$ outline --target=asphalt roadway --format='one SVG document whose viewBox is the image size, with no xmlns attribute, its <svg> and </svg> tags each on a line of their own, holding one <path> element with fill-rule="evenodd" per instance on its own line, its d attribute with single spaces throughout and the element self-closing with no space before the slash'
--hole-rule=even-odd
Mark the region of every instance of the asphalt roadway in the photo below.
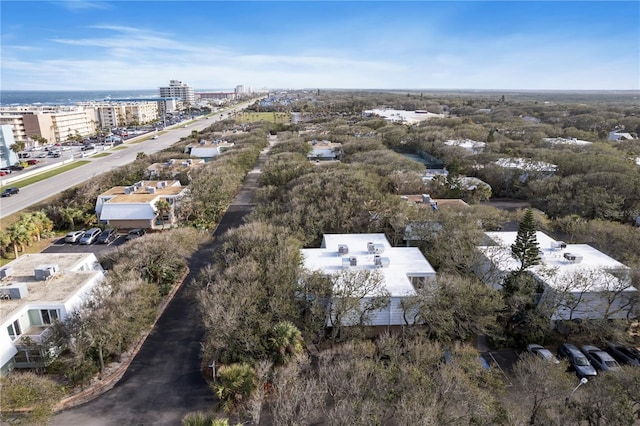
<svg viewBox="0 0 640 426">
<path fill-rule="evenodd" d="M 49 424 L 54 426 L 151 425 L 180 425 L 185 414 L 195 411 L 210 411 L 214 403 L 213 394 L 201 372 L 201 343 L 204 333 L 196 301 L 190 289 L 192 281 L 209 262 L 218 243 L 218 237 L 227 231 L 242 224 L 245 216 L 252 210 L 254 194 L 260 169 L 266 158 L 266 149 L 254 168 L 248 175 L 241 190 L 223 216 L 210 241 L 199 249 L 190 260 L 190 272 L 184 283 L 159 319 L 154 329 L 145 342 L 120 381 L 111 390 L 84 404 L 56 414 Z"/>
</svg>

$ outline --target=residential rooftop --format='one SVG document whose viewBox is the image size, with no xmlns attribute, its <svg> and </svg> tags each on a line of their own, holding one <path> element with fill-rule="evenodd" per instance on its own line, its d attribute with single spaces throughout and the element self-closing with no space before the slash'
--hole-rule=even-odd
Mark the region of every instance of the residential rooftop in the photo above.
<svg viewBox="0 0 640 426">
<path fill-rule="evenodd" d="M 531 267 L 531 273 L 549 285 L 554 286 L 567 286 L 567 280 L 574 280 L 577 274 L 588 276 L 593 280 L 589 291 L 610 290 L 617 285 L 619 279 L 628 280 L 630 268 L 587 244 L 567 244 L 561 241 L 557 241 L 541 231 L 537 231 L 536 236 L 541 256 L 541 264 Z M 501 270 L 508 271 L 518 270 L 521 263 L 511 256 L 511 247 L 515 242 L 518 232 L 488 232 L 484 234 L 496 245 L 489 244 L 479 247 L 480 251 L 493 261 Z M 636 291 L 634 287 L 629 287 L 628 291 Z"/>
<path fill-rule="evenodd" d="M 320 248 L 301 249 L 304 260 L 304 265 L 309 270 L 322 272 L 328 275 L 335 275 L 346 269 L 379 271 L 385 279 L 385 287 L 392 297 L 403 297 L 415 294 L 415 290 L 411 282 L 411 277 L 430 278 L 435 278 L 436 272 L 417 247 L 392 247 L 384 234 L 325 234 Z M 375 264 L 377 255 L 382 263 L 388 265 L 382 267 Z M 350 266 L 351 259 L 355 259 L 356 266 Z M 370 245 L 375 248 L 370 250 Z M 383 261 L 382 257 L 388 259 Z"/>
<path fill-rule="evenodd" d="M 155 180 L 142 180 L 130 186 L 116 186 L 100 194 L 99 197 L 103 199 L 108 198 L 108 203 L 145 203 L 150 202 L 161 196 L 177 196 L 187 188 L 181 186 L 178 180 L 161 181 Z"/>
<path fill-rule="evenodd" d="M 95 276 L 103 274 L 103 269 L 93 254 L 89 253 L 38 253 L 34 254 L 24 254 L 1 269 L 12 268 L 12 274 L 0 281 L 0 289 L 17 286 L 26 285 L 27 294 L 18 299 L 0 299 L 0 323 L 4 323 L 7 319 L 28 305 L 40 305 L 45 306 L 55 304 L 63 304 L 70 298 L 86 283 L 93 280 Z M 56 265 L 57 271 L 45 280 L 37 280 L 35 270 Z"/>
</svg>

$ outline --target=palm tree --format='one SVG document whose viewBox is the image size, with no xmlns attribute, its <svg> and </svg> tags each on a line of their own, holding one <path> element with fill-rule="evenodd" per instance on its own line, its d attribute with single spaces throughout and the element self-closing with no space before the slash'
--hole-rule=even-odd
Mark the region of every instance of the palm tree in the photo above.
<svg viewBox="0 0 640 426">
<path fill-rule="evenodd" d="M 10 148 L 13 152 L 17 154 L 21 152 L 25 149 L 25 142 L 21 141 L 16 141 L 15 143 L 10 146 Z"/>
<path fill-rule="evenodd" d="M 28 230 L 22 222 L 16 222 L 8 227 L 7 231 L 11 244 L 13 245 L 15 258 L 18 259 L 18 247 L 20 247 L 21 251 L 24 251 L 24 245 L 30 240 L 30 235 Z"/>
<path fill-rule="evenodd" d="M 37 241 L 41 241 L 41 235 L 46 232 L 53 230 L 53 223 L 43 211 L 38 211 L 26 215 L 22 215 L 26 221 L 31 222 L 35 225 L 35 236 Z"/>
<path fill-rule="evenodd" d="M 304 351 L 303 339 L 301 333 L 295 325 L 288 321 L 282 321 L 273 326 L 271 330 L 271 336 L 269 339 L 269 344 L 272 351 L 272 356 L 276 364 L 285 364 L 293 358 Z"/>
<path fill-rule="evenodd" d="M 162 221 L 163 228 L 165 224 L 164 219 L 165 215 L 170 215 L 172 209 L 172 205 L 165 199 L 159 199 L 155 204 L 156 213 L 156 217 Z M 169 223 L 173 222 L 171 216 L 169 216 Z"/>
<path fill-rule="evenodd" d="M 72 207 L 68 207 L 61 210 L 60 213 L 61 217 L 64 222 L 69 224 L 70 229 L 75 229 L 76 220 L 80 219 L 84 219 L 84 213 L 80 209 Z"/>
</svg>

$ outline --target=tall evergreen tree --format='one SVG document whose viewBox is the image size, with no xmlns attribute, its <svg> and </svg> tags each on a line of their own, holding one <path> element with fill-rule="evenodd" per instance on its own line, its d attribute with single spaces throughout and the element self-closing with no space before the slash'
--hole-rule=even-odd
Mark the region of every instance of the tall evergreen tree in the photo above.
<svg viewBox="0 0 640 426">
<path fill-rule="evenodd" d="M 519 269 L 516 273 L 519 274 L 532 266 L 540 264 L 540 251 L 536 236 L 536 231 L 533 212 L 530 208 L 526 210 L 522 220 L 520 223 L 515 243 L 511 247 L 512 257 L 520 261 L 521 265 Z"/>
</svg>

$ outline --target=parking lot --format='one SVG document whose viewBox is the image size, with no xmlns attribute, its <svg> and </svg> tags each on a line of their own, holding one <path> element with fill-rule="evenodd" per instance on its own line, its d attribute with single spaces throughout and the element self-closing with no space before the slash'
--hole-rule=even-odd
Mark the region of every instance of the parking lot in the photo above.
<svg viewBox="0 0 640 426">
<path fill-rule="evenodd" d="M 65 242 L 65 237 L 63 236 L 55 240 L 52 244 L 42 251 L 44 253 L 94 253 L 96 254 L 114 249 L 119 246 L 127 242 L 126 235 L 124 234 L 119 234 L 117 239 L 109 244 L 94 243 L 87 245 L 82 245 L 78 243 L 69 243 Z"/>
</svg>

